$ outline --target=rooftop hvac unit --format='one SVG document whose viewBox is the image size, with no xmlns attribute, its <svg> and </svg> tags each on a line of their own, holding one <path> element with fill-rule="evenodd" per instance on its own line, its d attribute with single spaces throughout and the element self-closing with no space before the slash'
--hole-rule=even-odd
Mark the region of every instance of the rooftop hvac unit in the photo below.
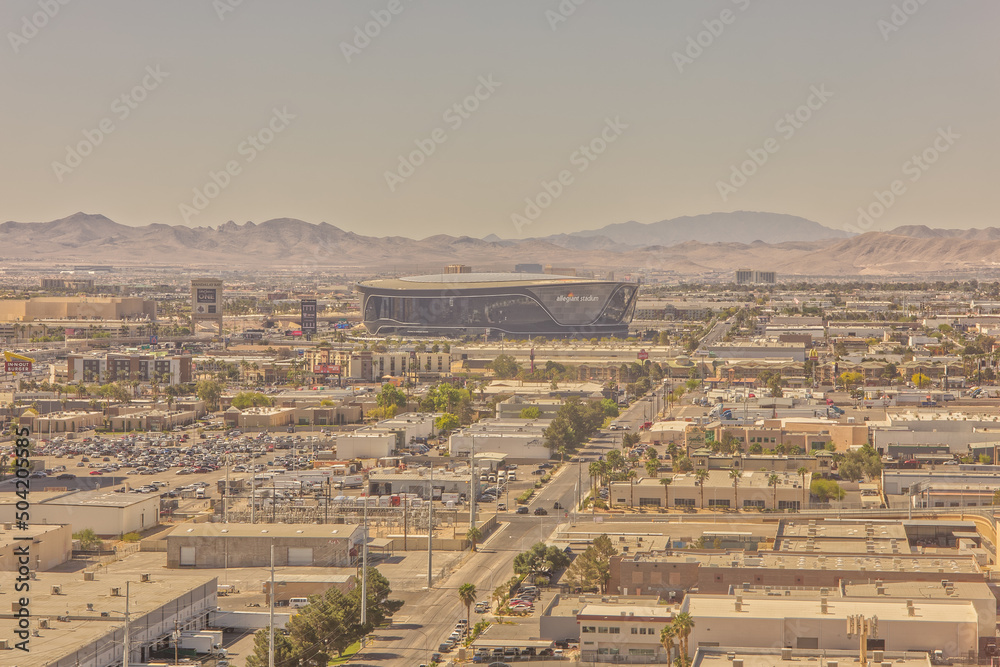
<svg viewBox="0 0 1000 667">
<path fill-rule="evenodd" d="M 53 585 L 51 588 L 51 594 L 54 595 L 61 595 L 62 592 L 61 585 Z"/>
<path fill-rule="evenodd" d="M 140 578 L 141 582 L 149 582 L 150 580 L 150 574 L 148 573 L 141 573 Z"/>
<path fill-rule="evenodd" d="M 94 581 L 95 579 L 95 573 L 93 572 L 84 572 L 84 581 Z"/>
<path fill-rule="evenodd" d="M 86 603 L 87 611 L 94 611 L 94 604 L 92 603 Z"/>
<path fill-rule="evenodd" d="M 39 618 L 37 621 L 37 626 L 41 629 L 49 629 L 49 618 Z"/>
<path fill-rule="evenodd" d="M 111 587 L 111 593 L 110 593 L 112 597 L 118 597 L 121 595 L 120 590 L 121 589 L 117 587 L 113 587 L 112 589 Z"/>
<path fill-rule="evenodd" d="M 878 663 L 882 663 L 884 653 L 883 650 L 873 650 L 873 662 Z"/>
<path fill-rule="evenodd" d="M 0 650 L 8 650 L 11 648 L 10 645 L 10 641 L 7 639 L 0 639 Z"/>
<path fill-rule="evenodd" d="M 792 658 L 792 650 L 789 646 L 782 649 L 781 654 L 781 659 L 784 661 L 790 661 Z"/>
<path fill-rule="evenodd" d="M 743 667 L 744 662 L 742 658 L 734 658 L 732 662 L 732 667 Z"/>
</svg>

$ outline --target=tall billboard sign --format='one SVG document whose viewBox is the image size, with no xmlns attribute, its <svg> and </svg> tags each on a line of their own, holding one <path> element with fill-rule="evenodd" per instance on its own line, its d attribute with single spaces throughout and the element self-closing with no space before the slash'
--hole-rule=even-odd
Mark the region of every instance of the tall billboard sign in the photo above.
<svg viewBox="0 0 1000 667">
<path fill-rule="evenodd" d="M 191 283 L 191 311 L 192 329 L 196 331 L 198 322 L 212 322 L 216 324 L 219 333 L 222 334 L 223 322 L 223 283 L 221 279 L 211 278 L 193 279 Z"/>
<path fill-rule="evenodd" d="M 303 335 L 317 334 L 317 299 L 301 299 L 301 324 L 300 329 Z"/>
</svg>

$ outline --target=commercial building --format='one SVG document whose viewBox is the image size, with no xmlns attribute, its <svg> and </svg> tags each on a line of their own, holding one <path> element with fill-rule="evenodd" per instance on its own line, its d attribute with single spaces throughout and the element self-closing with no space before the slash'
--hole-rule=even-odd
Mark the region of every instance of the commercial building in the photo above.
<svg viewBox="0 0 1000 667">
<path fill-rule="evenodd" d="M 660 630 L 672 621 L 677 611 L 675 607 L 656 604 L 634 605 L 624 605 L 610 601 L 587 604 L 581 608 L 576 618 L 579 625 L 580 657 L 581 662 L 666 662 L 666 653 L 660 642 Z"/>
<path fill-rule="evenodd" d="M 134 380 L 145 382 L 155 381 L 162 385 L 174 385 L 192 382 L 192 357 L 188 355 L 155 356 L 148 354 L 128 354 L 108 353 L 106 354 L 71 354 L 67 356 L 67 381 L 71 383 L 105 383 Z"/>
<path fill-rule="evenodd" d="M 45 436 L 53 434 L 81 431 L 102 426 L 104 421 L 104 416 L 102 412 L 90 411 L 71 411 L 57 412 L 41 415 L 35 414 L 33 410 L 28 410 L 20 418 L 21 425 L 26 425 L 25 420 L 29 420 L 32 433 Z"/>
<path fill-rule="evenodd" d="M 402 471 L 396 468 L 375 468 L 370 471 L 368 481 L 368 494 L 374 496 L 380 496 L 404 493 L 426 500 L 432 487 L 434 499 L 441 499 L 444 494 L 455 494 L 466 499 L 470 498 L 470 488 L 473 482 L 470 468 L 453 471 L 435 469 L 432 482 L 428 468 L 412 468 Z M 481 483 L 475 479 L 477 489 Z"/>
<path fill-rule="evenodd" d="M 56 525 L 28 524 L 22 528 L 17 528 L 15 524 L 0 524 L 0 572 L 16 572 L 20 564 L 19 559 L 20 550 L 27 544 L 29 546 L 30 570 L 37 572 L 46 572 L 70 560 L 72 556 L 72 531 L 69 525 Z"/>
<path fill-rule="evenodd" d="M 276 577 L 275 596 L 276 603 L 285 602 L 296 597 L 307 597 L 315 595 L 322 595 L 331 588 L 346 593 L 354 589 L 357 583 L 356 570 L 340 572 L 331 572 L 327 568 L 313 573 L 282 572 Z M 269 605 L 270 599 L 270 580 L 265 580 L 262 585 L 262 590 Z"/>
<path fill-rule="evenodd" d="M 369 427 L 350 432 L 338 433 L 336 437 L 336 450 L 338 459 L 349 460 L 363 458 L 381 458 L 389 455 L 395 451 L 397 444 L 397 435 L 393 432 L 378 430 Z"/>
<path fill-rule="evenodd" d="M 514 419 L 484 419 L 467 427 L 453 432 L 449 437 L 449 451 L 452 456 L 469 454 L 474 446 L 477 451 L 501 453 L 513 461 L 528 461 L 547 460 L 552 454 L 546 443 L 544 432 L 551 422 L 551 419 Z"/>
<path fill-rule="evenodd" d="M 158 650 L 173 657 L 172 636 L 175 630 L 194 631 L 206 628 L 217 605 L 218 578 L 195 573 L 162 569 L 162 555 L 138 553 L 125 560 L 103 566 L 98 570 L 50 571 L 31 582 L 28 653 L 14 648 L 19 621 L 9 606 L 0 621 L 0 641 L 8 644 L 7 650 L 0 649 L 0 664 L 23 667 L 111 667 L 122 664 L 125 638 L 126 591 L 128 595 L 129 624 L 128 641 L 131 665 L 152 662 L 154 651 Z"/>
<path fill-rule="evenodd" d="M 368 281 L 358 285 L 364 324 L 374 334 L 404 333 L 411 334 L 481 335 L 487 333 L 527 336 L 539 335 L 593 337 L 626 336 L 634 309 L 638 284 L 541 274 L 508 273 L 459 273 Z"/>
<path fill-rule="evenodd" d="M 789 647 L 793 649 L 852 650 L 859 646 L 858 632 L 852 633 L 847 617 L 877 618 L 877 633 L 869 644 L 869 648 L 891 651 L 942 651 L 946 657 L 977 655 L 979 634 L 978 617 L 973 602 L 964 600 L 892 599 L 831 598 L 819 596 L 809 599 L 797 596 L 773 596 L 755 597 L 703 595 L 699 593 L 686 596 L 680 609 L 697 619 L 689 639 L 690 647 L 713 646 L 731 646 L 757 648 Z"/>
<path fill-rule="evenodd" d="M 33 297 L 29 299 L 8 299 L 0 300 L 0 321 L 30 322 L 36 320 L 58 320 L 77 319 L 102 320 L 145 319 L 151 321 L 156 321 L 156 302 L 136 297 L 81 297 L 61 296 L 59 297 Z"/>
<path fill-rule="evenodd" d="M 271 563 L 271 549 L 273 544 L 275 566 L 334 567 L 347 567 L 353 565 L 363 538 L 363 531 L 360 526 L 351 524 L 262 524 L 203 523 L 179 525 L 167 537 L 167 567 L 223 568 L 228 567 L 269 567 Z"/>
<path fill-rule="evenodd" d="M 696 648 L 691 667 L 798 667 L 804 664 L 826 667 L 833 665 L 850 665 L 857 664 L 859 660 L 859 650 L 836 651 L 832 650 L 793 650 L 773 648 L 758 648 L 736 647 L 728 643 L 718 647 L 703 646 Z M 867 653 L 873 667 L 931 667 L 931 657 L 929 653 L 915 652 L 890 652 L 879 650 L 874 650 Z"/>
<path fill-rule="evenodd" d="M 704 483 L 700 485 L 696 476 L 692 473 L 673 475 L 669 486 L 664 486 L 660 478 L 643 477 L 634 482 L 611 482 L 609 498 L 612 507 L 663 507 L 667 505 L 677 508 L 724 508 L 788 510 L 797 510 L 806 506 L 809 498 L 809 489 L 799 474 L 793 472 L 745 471 L 735 486 L 728 470 L 708 470 L 709 474 Z"/>
<path fill-rule="evenodd" d="M 193 410 L 132 409 L 121 412 L 117 415 L 108 418 L 113 431 L 144 431 L 161 432 L 171 430 L 177 427 L 191 424 L 195 422 L 199 415 Z"/>
<path fill-rule="evenodd" d="M 776 273 L 773 271 L 763 271 L 751 269 L 736 269 L 734 278 L 737 285 L 768 284 L 776 284 Z"/>
<path fill-rule="evenodd" d="M 101 536 L 117 536 L 132 532 L 140 532 L 159 524 L 160 501 L 159 496 L 128 493 L 118 493 L 107 488 L 87 491 L 76 490 L 66 491 L 32 491 L 31 496 L 31 520 L 43 524 L 69 524 L 72 533 L 89 528 Z M 11 524 L 16 518 L 18 496 L 12 492 L 0 494 L 0 521 Z"/>
</svg>

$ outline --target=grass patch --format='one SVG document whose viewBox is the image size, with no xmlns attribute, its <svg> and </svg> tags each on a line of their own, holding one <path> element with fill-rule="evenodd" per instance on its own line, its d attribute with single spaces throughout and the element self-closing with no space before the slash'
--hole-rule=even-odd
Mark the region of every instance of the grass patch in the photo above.
<svg viewBox="0 0 1000 667">
<path fill-rule="evenodd" d="M 349 660 L 360 650 L 361 646 L 360 640 L 347 648 L 341 656 L 330 661 L 329 665 L 337 665 L 346 663 Z"/>
</svg>

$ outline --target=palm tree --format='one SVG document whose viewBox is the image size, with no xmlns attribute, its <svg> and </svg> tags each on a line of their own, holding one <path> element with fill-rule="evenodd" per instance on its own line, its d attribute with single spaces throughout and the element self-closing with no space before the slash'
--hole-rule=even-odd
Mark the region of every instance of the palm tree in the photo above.
<svg viewBox="0 0 1000 667">
<path fill-rule="evenodd" d="M 602 475 L 603 469 L 600 461 L 592 461 L 588 467 L 588 472 L 592 480 L 592 494 L 595 500 L 597 496 L 597 485 Z"/>
<path fill-rule="evenodd" d="M 704 509 L 704 489 L 705 483 L 709 476 L 709 472 L 705 469 L 698 469 L 694 474 L 696 481 L 700 488 L 701 504 L 701 508 Z"/>
<path fill-rule="evenodd" d="M 689 639 L 691 632 L 695 626 L 694 620 L 688 612 L 681 612 L 673 619 L 672 624 L 675 629 L 676 634 L 680 639 L 682 658 L 681 662 L 685 664 L 689 664 L 690 660 L 688 653 L 689 643 Z"/>
<path fill-rule="evenodd" d="M 742 475 L 742 471 L 738 468 L 733 467 L 729 472 L 729 476 L 732 481 L 734 489 L 734 505 L 737 510 L 739 510 L 738 495 L 738 485 Z"/>
<path fill-rule="evenodd" d="M 467 622 L 471 621 L 471 606 L 476 600 L 477 594 L 477 590 L 475 585 L 471 583 L 465 583 L 458 588 L 458 596 L 460 600 L 467 608 Z"/>
<path fill-rule="evenodd" d="M 673 652 L 676 646 L 676 636 L 677 638 L 676 628 L 671 624 L 667 624 L 661 631 L 660 636 L 660 640 L 666 652 L 668 667 L 672 667 L 673 659 Z"/>
<path fill-rule="evenodd" d="M 773 501 L 772 505 L 774 509 L 777 509 L 777 505 L 776 496 L 777 486 L 780 481 L 780 477 L 775 473 L 773 472 L 767 476 L 767 484 L 773 488 Z"/>
<path fill-rule="evenodd" d="M 665 490 L 665 507 L 669 512 L 669 486 L 672 482 L 672 477 L 665 477 L 660 479 L 660 482 L 663 486 Z"/>
<path fill-rule="evenodd" d="M 471 545 L 471 550 L 474 554 L 477 550 L 476 546 L 478 542 L 481 541 L 483 536 L 482 533 L 478 527 L 473 526 L 468 530 L 466 534 L 466 538 L 470 541 Z"/>
<path fill-rule="evenodd" d="M 805 487 L 806 476 L 811 472 L 805 467 L 799 467 L 796 472 L 801 476 L 803 488 Z"/>
</svg>

